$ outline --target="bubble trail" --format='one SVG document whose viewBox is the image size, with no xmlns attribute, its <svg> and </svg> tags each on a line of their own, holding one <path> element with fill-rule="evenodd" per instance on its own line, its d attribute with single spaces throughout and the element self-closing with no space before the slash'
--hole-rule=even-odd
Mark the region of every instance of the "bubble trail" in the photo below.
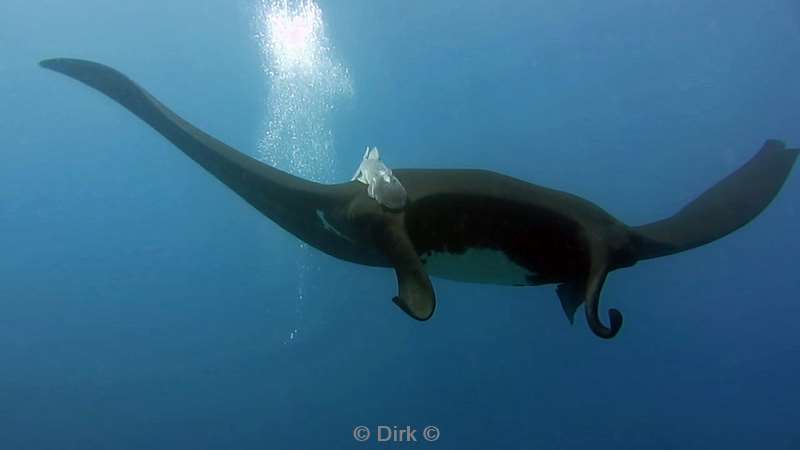
<svg viewBox="0 0 800 450">
<path fill-rule="evenodd" d="M 287 0 L 262 0 L 257 18 L 258 30 L 256 35 L 262 51 L 264 71 L 269 81 L 270 90 L 268 104 L 269 114 L 263 137 L 259 145 L 259 157 L 266 162 L 299 176 L 317 181 L 332 181 L 335 160 L 334 137 L 329 121 L 336 101 L 351 97 L 353 89 L 347 69 L 332 57 L 330 45 L 326 36 L 322 12 L 318 5 L 312 0 L 302 0 L 291 2 Z"/>
<path fill-rule="evenodd" d="M 320 182 L 332 182 L 336 158 L 333 132 L 329 121 L 336 102 L 352 97 L 353 89 L 348 70 L 333 58 L 330 45 L 326 36 L 322 12 L 314 0 L 261 0 L 255 18 L 257 39 L 262 53 L 263 69 L 269 84 L 268 112 L 263 134 L 258 146 L 258 158 L 271 165 L 298 176 Z M 315 267 L 310 260 L 309 247 L 299 242 L 300 253 L 295 261 L 297 280 L 295 308 L 296 321 L 301 323 L 303 319 L 303 307 L 307 293 L 305 282 Z M 286 343 L 292 343 L 300 334 L 300 325 L 290 326 Z"/>
</svg>

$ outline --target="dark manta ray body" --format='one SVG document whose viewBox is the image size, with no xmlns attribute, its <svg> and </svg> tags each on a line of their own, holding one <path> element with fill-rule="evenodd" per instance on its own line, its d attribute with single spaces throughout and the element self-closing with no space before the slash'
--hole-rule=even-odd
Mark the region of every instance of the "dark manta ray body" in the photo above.
<svg viewBox="0 0 800 450">
<path fill-rule="evenodd" d="M 588 322 L 595 335 L 611 339 L 620 329 L 623 315 L 611 308 L 607 327 L 598 318 L 599 295 L 608 272 L 635 264 L 639 260 L 668 255 L 709 243 L 743 226 L 761 212 L 780 190 L 798 155 L 798 149 L 788 149 L 779 141 L 768 141 L 751 160 L 668 219 L 638 227 L 628 227 L 597 206 L 579 197 L 484 170 L 394 170 L 408 194 L 406 206 L 401 210 L 388 209 L 368 196 L 366 187 L 357 181 L 333 185 L 318 184 L 279 171 L 239 152 L 190 125 L 121 73 L 97 63 L 72 59 L 43 60 L 42 66 L 76 79 L 104 93 L 135 114 L 263 214 L 300 239 L 333 257 L 360 264 L 395 268 L 399 292 L 393 301 L 415 319 L 428 320 L 435 308 L 435 295 L 428 274 L 464 281 L 516 285 L 558 284 L 557 293 L 570 321 L 579 305 L 584 304 Z"/>
</svg>

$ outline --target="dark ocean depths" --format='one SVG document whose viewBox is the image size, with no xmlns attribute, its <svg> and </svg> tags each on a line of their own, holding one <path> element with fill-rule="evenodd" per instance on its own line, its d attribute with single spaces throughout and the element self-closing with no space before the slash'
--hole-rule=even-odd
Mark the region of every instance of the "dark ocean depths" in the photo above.
<svg viewBox="0 0 800 450">
<path fill-rule="evenodd" d="M 582 195 L 633 226 L 666 217 L 747 160 L 768 137 L 800 146 L 800 7 L 795 0 L 437 1 L 318 0 L 327 41 L 316 41 L 326 64 L 313 68 L 314 87 L 286 87 L 264 47 L 265 5 L 256 0 L 212 1 L 3 0 L 0 30 L 0 449 L 298 449 L 369 448 L 526 449 L 800 449 L 800 329 L 799 274 L 800 174 L 795 172 L 771 206 L 746 228 L 708 246 L 612 273 L 603 292 L 603 308 L 616 307 L 626 315 L 622 332 L 609 342 L 591 334 L 580 311 L 574 326 L 569 326 L 552 287 L 518 288 L 463 284 L 437 279 L 438 312 L 427 324 L 411 320 L 389 301 L 396 289 L 393 271 L 351 265 L 307 248 L 246 204 L 127 111 L 85 86 L 36 66 L 40 59 L 59 56 L 88 58 L 122 70 L 187 119 L 240 150 L 331 181 L 349 181 L 367 145 L 378 145 L 390 167 L 485 168 Z M 381 430 L 416 428 L 417 443 L 379 442 Z M 428 425 L 439 428 L 439 440 L 427 443 L 421 434 Z M 371 437 L 362 444 L 353 437 L 356 426 L 367 426 Z M 294 104 L 293 88 L 306 96 Z"/>
</svg>

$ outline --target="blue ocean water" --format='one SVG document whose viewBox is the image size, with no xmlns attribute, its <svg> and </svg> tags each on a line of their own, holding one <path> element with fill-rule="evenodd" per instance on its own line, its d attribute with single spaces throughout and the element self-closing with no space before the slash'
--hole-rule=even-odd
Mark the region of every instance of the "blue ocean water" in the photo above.
<svg viewBox="0 0 800 450">
<path fill-rule="evenodd" d="M 123 71 L 196 126 L 256 157 L 274 96 L 254 24 L 262 6 L 257 0 L 173 2 L 40 1 L 4 0 L 0 20 L 0 345 L 0 449 L 158 449 L 375 448 L 620 449 L 800 449 L 800 381 L 798 238 L 800 180 L 795 172 L 771 206 L 752 223 L 728 237 L 698 249 L 612 273 L 605 286 L 602 305 L 623 310 L 626 325 L 613 341 L 593 337 L 581 315 L 569 326 L 552 287 L 520 288 L 472 285 L 434 279 L 439 304 L 434 319 L 421 325 L 389 302 L 396 288 L 393 272 L 344 263 L 307 248 L 251 208 L 127 111 L 87 87 L 36 66 L 40 59 L 64 55 L 95 60 Z M 327 124 L 334 147 L 331 181 L 348 181 L 367 145 L 377 145 L 391 167 L 485 168 L 584 196 L 633 226 L 666 217 L 748 159 L 768 137 L 800 146 L 800 6 L 794 1 L 649 0 L 581 1 L 319 1 L 332 57 L 346 68 L 353 92 L 336 101 Z M 398 443 L 376 442 L 378 426 L 440 429 L 437 442 Z M 352 435 L 356 426 L 369 426 L 373 438 L 361 444 Z"/>
</svg>

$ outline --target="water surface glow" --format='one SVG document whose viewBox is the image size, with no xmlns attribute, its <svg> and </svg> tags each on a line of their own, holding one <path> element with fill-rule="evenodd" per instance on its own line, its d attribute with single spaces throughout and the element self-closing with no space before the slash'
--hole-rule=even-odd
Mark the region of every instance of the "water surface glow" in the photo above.
<svg viewBox="0 0 800 450">
<path fill-rule="evenodd" d="M 324 182 L 332 182 L 335 163 L 334 135 L 329 122 L 336 101 L 346 99 L 352 95 L 352 86 L 347 69 L 332 57 L 324 26 L 322 11 L 313 0 L 261 0 L 256 16 L 257 38 L 262 54 L 264 71 L 269 84 L 267 105 L 268 113 L 259 147 L 258 158 L 273 166 L 307 179 Z M 296 323 L 290 327 L 286 343 L 294 341 L 301 333 L 304 299 L 307 294 L 305 284 L 309 273 L 315 269 L 310 259 L 308 246 L 301 242 L 299 246 L 301 250 L 295 261 L 297 277 L 295 307 Z"/>
<path fill-rule="evenodd" d="M 269 82 L 268 116 L 263 137 L 259 146 L 259 157 L 266 162 L 300 176 L 318 181 L 331 181 L 335 162 L 334 136 L 330 124 L 330 118 L 337 100 L 346 99 L 352 94 L 352 86 L 347 68 L 333 58 L 325 30 L 322 11 L 314 1 L 262 0 L 259 6 L 257 17 L 257 36 L 262 52 L 264 70 Z"/>
</svg>

